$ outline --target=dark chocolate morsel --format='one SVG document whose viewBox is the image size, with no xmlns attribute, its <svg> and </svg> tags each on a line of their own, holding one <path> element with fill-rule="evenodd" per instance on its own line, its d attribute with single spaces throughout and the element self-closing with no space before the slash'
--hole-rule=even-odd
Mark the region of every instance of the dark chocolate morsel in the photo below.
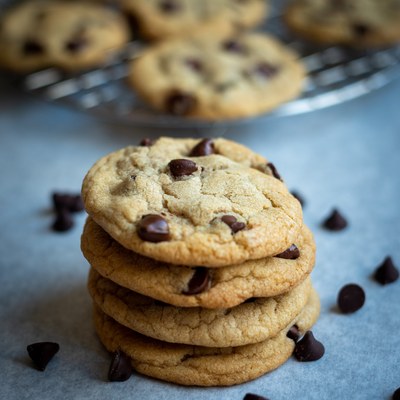
<svg viewBox="0 0 400 400">
<path fill-rule="evenodd" d="M 197 164 L 194 162 L 190 160 L 186 159 L 176 159 L 169 162 L 168 166 L 173 177 L 177 178 L 190 175 L 198 170 Z"/>
<path fill-rule="evenodd" d="M 182 116 L 190 114 L 196 106 L 197 100 L 194 95 L 177 90 L 173 90 L 166 98 L 165 103 L 165 107 L 166 111 L 170 113 L 178 116 Z"/>
<path fill-rule="evenodd" d="M 242 44 L 237 41 L 233 39 L 231 39 L 222 43 L 222 48 L 226 51 L 234 53 L 244 53 L 244 48 Z"/>
<path fill-rule="evenodd" d="M 353 31 L 355 35 L 362 38 L 363 37 L 364 37 L 371 32 L 371 28 L 367 25 L 362 23 L 357 23 L 353 25 Z"/>
<path fill-rule="evenodd" d="M 342 230 L 346 228 L 348 224 L 346 220 L 340 213 L 337 209 L 334 209 L 331 214 L 327 217 L 323 223 L 323 226 L 327 229 L 333 231 L 338 231 Z"/>
<path fill-rule="evenodd" d="M 84 37 L 79 35 L 71 39 L 65 44 L 65 48 L 68 52 L 73 53 L 77 53 L 79 52 L 87 46 L 88 42 L 88 40 Z"/>
<path fill-rule="evenodd" d="M 52 226 L 52 230 L 59 232 L 64 232 L 69 230 L 73 227 L 74 223 L 74 222 L 70 213 L 67 209 L 63 209 L 59 211 L 57 211 L 57 213 L 56 218 Z"/>
<path fill-rule="evenodd" d="M 244 400 L 268 400 L 268 398 L 260 396 L 255 394 L 249 393 L 247 393 L 243 399 Z"/>
<path fill-rule="evenodd" d="M 108 374 L 108 380 L 113 382 L 117 381 L 118 382 L 122 382 L 128 380 L 132 374 L 133 370 L 130 358 L 122 351 L 118 350 L 113 354 L 113 358 L 111 362 Z"/>
<path fill-rule="evenodd" d="M 210 280 L 209 272 L 207 268 L 203 267 L 197 267 L 194 273 L 187 286 L 187 289 L 182 292 L 183 294 L 188 295 L 193 295 L 198 294 L 202 292 L 208 288 Z"/>
<path fill-rule="evenodd" d="M 200 60 L 193 58 L 189 58 L 185 59 L 185 64 L 193 70 L 193 71 L 200 72 L 203 70 L 203 64 Z"/>
<path fill-rule="evenodd" d="M 168 13 L 172 13 L 180 10 L 180 6 L 176 1 L 172 0 L 164 0 L 159 3 L 160 10 L 161 9 L 163 12 Z"/>
<path fill-rule="evenodd" d="M 162 217 L 158 215 L 154 214 L 149 214 L 142 217 L 138 224 L 138 234 L 140 238 L 146 241 L 157 243 L 157 242 L 166 241 L 170 239 L 169 227 L 167 221 Z"/>
<path fill-rule="evenodd" d="M 299 201 L 302 207 L 304 207 L 305 203 L 305 201 L 302 195 L 300 195 L 297 191 L 293 191 L 292 190 L 291 195 L 294 197 Z"/>
<path fill-rule="evenodd" d="M 295 343 L 300 339 L 301 335 L 301 334 L 297 325 L 293 325 L 288 331 L 286 336 L 294 341 Z"/>
<path fill-rule="evenodd" d="M 312 331 L 307 331 L 303 338 L 297 342 L 294 351 L 294 355 L 298 361 L 304 362 L 315 361 L 319 359 L 324 355 L 325 351 L 323 344 L 314 338 Z"/>
<path fill-rule="evenodd" d="M 56 192 L 52 193 L 52 199 L 54 208 L 57 212 L 61 212 L 61 210 L 66 210 L 70 212 L 79 212 L 84 210 L 84 205 L 81 196 L 78 194 L 75 195 Z"/>
<path fill-rule="evenodd" d="M 276 67 L 265 62 L 262 62 L 255 66 L 254 71 L 256 74 L 266 78 L 270 78 L 276 75 L 277 74 L 279 69 Z"/>
<path fill-rule="evenodd" d="M 399 277 L 399 272 L 395 265 L 394 264 L 391 257 L 389 256 L 384 259 L 384 260 L 380 266 L 379 265 L 375 271 L 375 272 L 374 276 L 376 281 L 377 281 L 383 285 L 395 282 Z"/>
<path fill-rule="evenodd" d="M 40 342 L 32 344 L 27 346 L 27 350 L 30 357 L 33 361 L 38 370 L 44 371 L 46 367 L 50 361 L 59 350 L 60 347 L 59 344 L 52 342 Z"/>
<path fill-rule="evenodd" d="M 23 53 L 26 55 L 37 55 L 42 54 L 44 53 L 44 49 L 43 45 L 33 40 L 28 40 L 24 43 L 23 48 Z"/>
<path fill-rule="evenodd" d="M 400 400 L 400 387 L 396 389 L 392 396 L 392 400 Z"/>
<path fill-rule="evenodd" d="M 360 309 L 364 305 L 365 301 L 365 293 L 363 289 L 359 285 L 355 284 L 350 284 L 343 286 L 338 295 L 337 302 L 339 309 L 344 313 L 352 313 Z"/>
<path fill-rule="evenodd" d="M 140 141 L 139 146 L 147 147 L 152 146 L 155 142 L 155 140 L 149 138 L 145 138 Z"/>
<path fill-rule="evenodd" d="M 276 257 L 280 258 L 293 260 L 299 258 L 300 256 L 300 252 L 298 248 L 295 244 L 292 244 L 288 249 L 281 253 L 275 256 Z"/>
<path fill-rule="evenodd" d="M 237 218 L 231 215 L 225 215 L 221 217 L 221 220 L 231 228 L 233 234 L 239 231 L 244 229 L 246 225 L 245 224 L 245 223 L 237 221 Z"/>
<path fill-rule="evenodd" d="M 268 163 L 267 166 L 271 172 L 272 176 L 279 180 L 282 180 L 281 176 L 278 172 L 274 164 L 272 163 Z"/>
<path fill-rule="evenodd" d="M 214 154 L 215 150 L 214 147 L 214 143 L 212 139 L 204 139 L 198 143 L 192 150 L 190 154 L 191 157 L 206 156 L 212 154 Z"/>
</svg>

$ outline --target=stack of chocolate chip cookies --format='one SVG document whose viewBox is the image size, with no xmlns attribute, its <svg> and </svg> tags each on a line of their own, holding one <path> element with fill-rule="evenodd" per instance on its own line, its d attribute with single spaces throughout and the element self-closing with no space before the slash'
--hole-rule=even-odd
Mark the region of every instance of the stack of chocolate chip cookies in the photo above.
<svg viewBox="0 0 400 400">
<path fill-rule="evenodd" d="M 140 373 L 179 384 L 206 386 L 238 384 L 255 378 L 279 366 L 289 358 L 299 337 L 313 325 L 319 315 L 319 299 L 311 284 L 309 275 L 314 265 L 315 247 L 312 235 L 303 222 L 300 203 L 289 193 L 273 164 L 241 145 L 225 139 L 183 139 L 161 138 L 155 141 L 145 140 L 139 146 L 126 148 L 104 157 L 93 166 L 85 178 L 82 190 L 83 199 L 89 216 L 82 237 L 82 251 L 91 265 L 88 286 L 94 305 L 95 328 L 101 341 L 109 351 L 120 351 L 130 357 L 133 367 Z"/>
</svg>

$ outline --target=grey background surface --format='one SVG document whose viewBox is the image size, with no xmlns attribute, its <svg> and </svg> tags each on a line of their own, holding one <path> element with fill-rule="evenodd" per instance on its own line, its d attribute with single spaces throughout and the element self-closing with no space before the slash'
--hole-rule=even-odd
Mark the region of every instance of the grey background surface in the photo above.
<svg viewBox="0 0 400 400">
<path fill-rule="evenodd" d="M 111 124 L 19 94 L 3 81 L 0 85 L 0 158 L 1 189 L 0 194 L 0 336 L 0 399 L 7 399 L 222 399 L 241 400 L 246 392 L 254 392 L 274 400 L 293 399 L 388 399 L 400 383 L 400 281 L 384 287 L 370 279 L 375 267 L 389 253 L 400 266 L 400 139 L 399 82 L 357 100 L 313 113 L 288 118 L 267 120 L 260 124 L 244 126 L 227 131 L 201 132 L 154 131 Z M 136 375 L 124 383 L 108 383 L 106 377 L 110 358 L 96 339 L 91 320 L 91 303 L 85 287 L 88 266 L 79 250 L 79 240 L 85 215 L 78 215 L 74 230 L 64 234 L 57 234 L 49 230 L 52 220 L 50 193 L 55 190 L 78 191 L 85 173 L 99 157 L 123 146 L 137 143 L 141 137 L 161 134 L 192 136 L 220 134 L 243 143 L 266 156 L 275 163 L 291 189 L 296 189 L 307 199 L 303 217 L 315 235 L 318 252 L 313 278 L 322 302 L 321 316 L 313 331 L 326 347 L 325 358 L 313 363 L 299 363 L 292 359 L 279 369 L 252 382 L 229 388 L 185 388 Z M 364 308 L 352 315 L 341 315 L 335 307 L 337 293 L 341 286 L 352 281 L 365 287 L 367 298 Z M 35 370 L 27 356 L 26 345 L 45 340 L 60 342 L 61 349 L 44 373 Z M 333 207 L 338 207 L 348 218 L 350 225 L 346 231 L 335 233 L 323 231 L 319 224 Z"/>
</svg>

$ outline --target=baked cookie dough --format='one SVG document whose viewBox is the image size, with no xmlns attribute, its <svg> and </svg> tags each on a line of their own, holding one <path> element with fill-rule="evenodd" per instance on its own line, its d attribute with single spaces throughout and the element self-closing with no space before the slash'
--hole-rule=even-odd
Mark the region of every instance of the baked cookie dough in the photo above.
<svg viewBox="0 0 400 400">
<path fill-rule="evenodd" d="M 65 1 L 34 0 L 25 2 L 7 11 L 1 19 L 0 40 L 0 65 L 8 69 L 21 72 L 28 72 L 51 66 L 58 67 L 67 70 L 79 70 L 96 66 L 106 61 L 112 51 L 122 48 L 129 39 L 129 32 L 125 19 L 117 13 L 100 5 L 92 3 Z"/>
<path fill-rule="evenodd" d="M 160 261 L 182 265 L 220 267 L 278 254 L 284 251 L 296 241 L 302 226 L 302 212 L 300 204 L 288 191 L 285 185 L 268 171 L 264 172 L 248 167 L 220 154 L 197 155 L 184 139 L 159 139 L 151 146 L 131 146 L 103 157 L 90 170 L 83 181 L 82 196 L 88 214 L 119 243 L 133 251 Z"/>
<path fill-rule="evenodd" d="M 329 44 L 343 44 L 358 47 L 376 47 L 394 44 L 400 41 L 400 0 L 395 0 L 295 0 L 288 6 L 285 16 L 287 23 L 292 30 L 302 36 L 313 41 Z"/>
<path fill-rule="evenodd" d="M 232 37 L 204 34 L 163 42 L 147 49 L 138 60 L 133 61 L 128 79 L 131 85 L 141 97 L 157 110 L 175 115 L 208 120 L 218 120 L 240 118 L 254 116 L 271 110 L 283 103 L 296 97 L 301 93 L 305 76 L 305 69 L 294 52 L 271 37 L 263 34 L 251 33 Z"/>
</svg>

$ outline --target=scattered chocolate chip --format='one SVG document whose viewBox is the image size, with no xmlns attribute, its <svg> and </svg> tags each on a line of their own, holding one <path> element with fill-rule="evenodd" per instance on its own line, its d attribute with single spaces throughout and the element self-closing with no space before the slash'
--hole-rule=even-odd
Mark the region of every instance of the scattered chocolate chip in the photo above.
<svg viewBox="0 0 400 400">
<path fill-rule="evenodd" d="M 70 212 L 80 212 L 84 210 L 84 205 L 81 196 L 78 194 L 75 195 L 56 192 L 52 193 L 52 199 L 54 208 L 58 213 L 62 210 L 66 210 Z"/>
<path fill-rule="evenodd" d="M 149 138 L 145 138 L 140 141 L 139 146 L 147 147 L 152 146 L 155 142 L 155 140 Z"/>
<path fill-rule="evenodd" d="M 23 48 L 23 53 L 26 55 L 38 55 L 44 53 L 44 46 L 39 43 L 33 40 L 28 40 L 24 43 Z"/>
<path fill-rule="evenodd" d="M 38 370 L 43 371 L 47 368 L 46 367 L 50 361 L 59 350 L 60 347 L 59 344 L 51 342 L 39 342 L 37 343 L 31 344 L 27 346 L 27 350 L 30 357 L 32 359 Z"/>
<path fill-rule="evenodd" d="M 200 72 L 203 70 L 203 64 L 200 60 L 193 58 L 188 58 L 186 59 L 185 60 L 185 65 L 186 65 L 192 69 L 193 71 Z"/>
<path fill-rule="evenodd" d="M 276 257 L 280 258 L 293 260 L 299 258 L 300 256 L 300 252 L 298 248 L 295 244 L 292 244 L 290 247 L 283 252 L 275 256 Z"/>
<path fill-rule="evenodd" d="M 214 143 L 212 139 L 204 139 L 198 143 L 192 150 L 190 154 L 191 157 L 206 156 L 212 154 L 215 152 Z"/>
<path fill-rule="evenodd" d="M 281 175 L 278 172 L 274 164 L 273 163 L 269 163 L 268 162 L 267 167 L 270 171 L 273 177 L 275 177 L 277 179 L 282 181 Z"/>
<path fill-rule="evenodd" d="M 159 6 L 162 11 L 166 13 L 171 13 L 179 11 L 180 7 L 178 3 L 172 0 L 164 0 L 159 3 Z"/>
<path fill-rule="evenodd" d="M 190 175 L 198 170 L 197 164 L 194 162 L 190 160 L 186 159 L 176 159 L 169 162 L 168 166 L 173 177 L 177 178 Z"/>
<path fill-rule="evenodd" d="M 400 387 L 397 389 L 396 389 L 392 396 L 392 400 L 400 400 Z"/>
<path fill-rule="evenodd" d="M 244 229 L 246 225 L 242 222 L 238 222 L 236 217 L 235 217 L 231 215 L 225 215 L 221 217 L 221 220 L 231 228 L 233 234 L 239 231 Z"/>
<path fill-rule="evenodd" d="M 110 365 L 108 376 L 109 381 L 116 382 L 114 381 L 122 382 L 128 380 L 132 374 L 133 370 L 130 358 L 122 351 L 118 350 L 113 354 L 113 358 Z"/>
<path fill-rule="evenodd" d="M 355 23 L 352 28 L 355 35 L 359 37 L 364 37 L 371 32 L 371 28 L 367 25 L 362 23 Z"/>
<path fill-rule="evenodd" d="M 301 335 L 301 334 L 297 325 L 293 325 L 289 330 L 287 333 L 287 337 L 293 340 L 295 343 L 300 339 Z"/>
<path fill-rule="evenodd" d="M 256 74 L 266 78 L 270 78 L 277 74 L 279 70 L 278 68 L 265 62 L 262 62 L 255 66 L 254 71 Z"/>
<path fill-rule="evenodd" d="M 187 289 L 182 292 L 183 294 L 188 295 L 194 295 L 203 292 L 208 287 L 210 280 L 209 272 L 207 268 L 203 267 L 199 267 L 197 268 L 196 268 L 194 273 L 187 286 Z"/>
<path fill-rule="evenodd" d="M 61 209 L 63 210 L 58 211 L 56 217 L 56 218 L 52 226 L 52 230 L 59 232 L 64 232 L 69 230 L 73 227 L 74 223 L 74 222 L 71 215 L 69 211 L 65 209 Z"/>
<path fill-rule="evenodd" d="M 346 228 L 348 224 L 346 220 L 340 213 L 337 209 L 334 209 L 331 214 L 327 217 L 323 223 L 323 226 L 327 229 L 333 231 L 338 231 L 342 230 Z"/>
<path fill-rule="evenodd" d="M 348 313 L 352 313 L 360 309 L 364 305 L 365 299 L 365 293 L 363 289 L 359 285 L 355 284 L 350 284 L 343 286 L 338 295 L 337 302 L 339 308 L 342 312 L 346 314 Z"/>
<path fill-rule="evenodd" d="M 305 202 L 303 196 L 301 195 L 296 191 L 292 191 L 291 193 L 293 197 L 295 197 L 300 203 L 303 208 L 305 204 Z"/>
<path fill-rule="evenodd" d="M 377 281 L 383 285 L 395 282 L 399 277 L 399 272 L 397 268 L 395 266 L 390 256 L 387 256 L 379 267 L 376 270 L 374 276 L 376 281 Z"/>
<path fill-rule="evenodd" d="M 260 396 L 255 394 L 249 393 L 247 393 L 243 399 L 244 400 L 269 400 L 268 398 Z"/>
<path fill-rule="evenodd" d="M 80 35 L 74 38 L 70 39 L 65 45 L 65 49 L 69 52 L 73 53 L 77 53 L 79 52 L 87 46 L 88 42 L 88 40 L 84 37 Z"/>
<path fill-rule="evenodd" d="M 222 48 L 226 51 L 234 53 L 244 53 L 244 48 L 242 44 L 235 40 L 231 39 L 232 40 L 228 40 L 222 43 Z"/>
<path fill-rule="evenodd" d="M 140 238 L 146 241 L 157 243 L 157 242 L 166 241 L 170 239 L 169 227 L 167 221 L 162 217 L 158 215 L 154 214 L 149 214 L 142 217 L 138 224 L 138 234 Z"/>
<path fill-rule="evenodd" d="M 314 338 L 312 331 L 307 331 L 303 338 L 297 342 L 295 347 L 294 354 L 297 360 L 303 362 L 315 361 L 319 359 L 324 355 L 325 351 L 323 344 Z"/>
<path fill-rule="evenodd" d="M 197 100 L 192 94 L 186 93 L 177 90 L 173 90 L 167 97 L 165 103 L 165 107 L 166 111 L 173 114 L 178 116 L 182 116 L 190 114 L 196 106 Z"/>
</svg>

